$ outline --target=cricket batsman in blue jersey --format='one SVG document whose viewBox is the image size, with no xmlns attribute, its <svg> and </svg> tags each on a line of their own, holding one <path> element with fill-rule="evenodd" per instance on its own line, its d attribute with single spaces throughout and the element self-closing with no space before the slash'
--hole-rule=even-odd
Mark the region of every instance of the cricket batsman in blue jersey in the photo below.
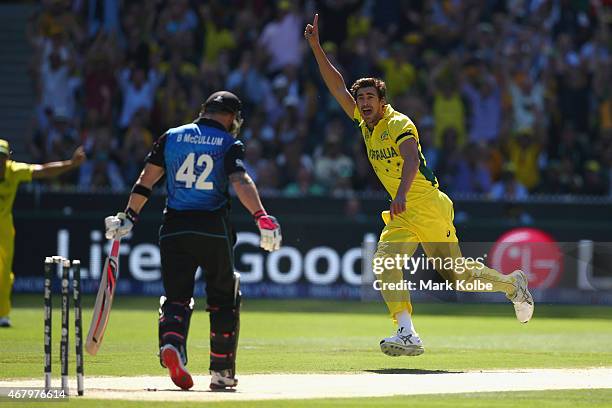
<svg viewBox="0 0 612 408">
<path fill-rule="evenodd" d="M 261 235 L 261 247 L 270 252 L 279 249 L 282 240 L 280 227 L 276 219 L 266 213 L 255 185 L 243 166 L 245 147 L 237 138 L 242 123 L 241 102 L 237 96 L 227 91 L 220 91 L 212 94 L 205 102 L 198 118 L 192 123 L 170 129 L 157 140 L 147 158 L 147 162 L 132 190 L 125 210 L 105 219 L 107 239 L 116 239 L 127 235 L 133 227 L 156 182 L 166 175 L 167 201 L 159 236 L 163 284 L 165 293 L 160 302 L 159 333 L 160 363 L 167 368 L 173 382 L 182 389 L 191 389 L 193 381 L 187 369 L 187 338 L 192 311 L 195 274 L 198 267 L 202 267 L 206 284 L 207 310 L 210 314 L 210 388 L 214 390 L 236 387 L 235 365 L 238 340 L 241 299 L 238 274 L 234 272 L 233 251 L 236 235 L 229 220 L 229 198 L 228 189 L 231 184 L 240 201 L 253 216 Z"/>
</svg>

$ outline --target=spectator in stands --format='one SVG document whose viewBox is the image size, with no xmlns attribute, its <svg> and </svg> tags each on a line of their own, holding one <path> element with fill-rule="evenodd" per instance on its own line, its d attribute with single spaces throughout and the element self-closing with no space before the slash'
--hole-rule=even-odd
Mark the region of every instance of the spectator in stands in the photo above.
<svg viewBox="0 0 612 408">
<path fill-rule="evenodd" d="M 73 58 L 70 54 L 64 59 L 58 51 L 52 51 L 42 63 L 39 75 L 39 90 L 41 111 L 59 109 L 70 119 L 76 119 L 76 113 L 75 92 L 81 84 L 81 80 L 76 73 L 76 69 Z"/>
<path fill-rule="evenodd" d="M 463 83 L 462 91 L 468 101 L 470 115 L 469 122 L 469 140 L 473 142 L 488 142 L 497 138 L 500 130 L 501 122 L 501 93 L 495 77 L 486 72 L 477 72 L 477 76 L 471 78 Z"/>
<path fill-rule="evenodd" d="M 514 163 L 508 162 L 504 167 L 499 181 L 492 186 L 490 193 L 490 197 L 495 200 L 525 200 L 528 196 L 528 191 L 516 178 L 516 169 Z"/>
<path fill-rule="evenodd" d="M 45 148 L 45 156 L 47 160 L 56 161 L 68 156 L 73 152 L 80 143 L 78 133 L 74 125 L 74 121 L 69 114 L 63 107 L 59 106 L 53 112 L 51 123 L 44 138 Z"/>
<path fill-rule="evenodd" d="M 150 111 L 153 106 L 155 92 L 160 82 L 163 78 L 154 68 L 147 72 L 142 68 L 138 67 L 133 69 L 125 69 L 120 73 L 119 82 L 123 96 L 123 105 L 118 124 L 120 128 L 124 129 L 128 127 L 133 115 L 138 111 L 143 108 Z"/>
<path fill-rule="evenodd" d="M 463 158 L 458 161 L 453 172 L 454 174 L 452 184 L 448 185 L 453 193 L 487 194 L 491 188 L 491 178 L 486 163 L 486 157 L 484 153 L 484 148 L 475 143 L 468 143 L 463 150 Z"/>
<path fill-rule="evenodd" d="M 199 6 L 198 11 L 200 18 L 204 27 L 204 42 L 203 61 L 206 61 L 207 63 L 216 64 L 221 53 L 227 50 L 231 50 L 237 47 L 237 43 L 232 30 L 220 24 L 220 21 L 216 21 L 213 15 L 212 5 L 203 4 Z"/>
<path fill-rule="evenodd" d="M 575 48 L 573 39 L 567 34 L 559 35 L 558 41 L 560 50 L 565 52 L 559 52 L 556 61 L 555 70 L 557 93 L 557 101 L 562 121 L 562 125 L 571 125 L 579 132 L 587 132 L 589 129 L 589 115 L 591 108 L 591 78 L 586 69 L 586 65 L 581 63 L 579 56 Z"/>
<path fill-rule="evenodd" d="M 283 99 L 283 114 L 278 122 L 276 132 L 277 138 L 281 145 L 289 143 L 299 138 L 300 134 L 303 134 L 303 122 L 300 121 L 301 117 L 299 110 L 301 104 L 299 98 L 290 94 Z"/>
<path fill-rule="evenodd" d="M 174 0 L 166 5 L 160 16 L 160 21 L 158 24 L 160 31 L 158 37 L 164 39 L 175 36 L 181 36 L 174 40 L 180 40 L 185 39 L 181 35 L 185 33 L 190 33 L 196 29 L 198 22 L 197 15 L 190 7 L 188 0 Z"/>
<path fill-rule="evenodd" d="M 438 72 L 432 75 L 433 79 L 431 83 L 433 87 L 434 97 L 433 107 L 435 147 L 440 148 L 443 142 L 443 132 L 450 128 L 455 130 L 457 137 L 457 143 L 458 147 L 462 147 L 465 142 L 465 107 L 457 88 L 457 79 L 452 67 L 448 65 Z"/>
<path fill-rule="evenodd" d="M 198 27 L 198 16 L 188 0 L 174 0 L 166 3 L 159 15 L 159 20 L 157 24 L 157 38 L 167 50 L 175 48 L 181 49 L 187 59 L 196 60 L 195 43 L 196 30 Z"/>
<path fill-rule="evenodd" d="M 126 185 L 121 175 L 120 170 L 116 163 L 108 158 L 110 157 L 102 152 L 93 157 L 91 163 L 87 170 L 82 173 L 82 177 L 79 182 L 79 186 L 81 190 L 85 189 L 100 190 L 104 190 L 109 189 L 115 192 L 125 191 Z"/>
<path fill-rule="evenodd" d="M 38 163 L 46 161 L 47 153 L 47 134 L 53 120 L 53 113 L 51 109 L 48 109 L 43 112 L 43 116 L 33 115 L 27 130 L 26 141 L 26 148 L 33 162 L 37 162 Z"/>
<path fill-rule="evenodd" d="M 445 188 L 451 188 L 454 182 L 455 170 L 463 158 L 462 155 L 461 150 L 457 143 L 458 137 L 457 131 L 453 126 L 445 129 L 442 135 L 443 142 L 440 149 L 436 149 L 437 155 L 435 173 L 441 186 Z"/>
<path fill-rule="evenodd" d="M 164 77 L 171 76 L 175 76 L 182 86 L 186 87 L 190 87 L 196 79 L 198 75 L 198 70 L 197 66 L 184 56 L 181 49 L 174 48 L 169 50 L 168 59 L 160 61 L 159 66 L 159 71 Z"/>
<path fill-rule="evenodd" d="M 90 160 L 83 164 L 80 169 L 78 185 L 80 190 L 86 191 L 90 189 L 110 189 L 114 191 L 123 191 L 126 186 L 114 154 L 118 151 L 116 139 L 112 138 L 112 133 L 110 128 L 101 127 L 91 130 L 85 144 L 85 149 Z"/>
<path fill-rule="evenodd" d="M 317 3 L 317 10 L 321 16 L 325 16 L 324 23 L 324 29 L 326 33 L 326 37 L 335 44 L 340 45 L 348 36 L 351 40 L 356 33 L 350 31 L 358 26 L 362 27 L 358 24 L 351 24 L 356 20 L 347 17 L 354 13 L 361 15 L 362 14 L 360 9 L 363 5 L 363 1 L 357 0 L 344 0 L 340 1 L 334 0 L 322 0 Z M 370 25 L 365 26 L 365 32 L 370 29 Z M 359 31 L 358 34 L 364 34 L 364 31 Z M 369 18 L 364 18 L 364 20 L 369 20 Z"/>
<path fill-rule="evenodd" d="M 559 141 L 549 149 L 553 158 L 566 159 L 572 161 L 574 169 L 583 169 L 584 162 L 589 154 L 589 143 L 586 135 L 577 133 L 573 125 L 567 124 L 560 133 Z"/>
<path fill-rule="evenodd" d="M 161 133 L 170 128 L 175 127 L 177 123 L 184 123 L 193 119 L 193 114 L 188 104 L 189 100 L 187 96 L 187 91 L 180 81 L 176 72 L 172 71 L 166 76 L 165 80 L 156 92 L 154 115 L 153 116 L 157 128 Z M 145 118 L 149 116 L 144 106 L 137 110 Z"/>
<path fill-rule="evenodd" d="M 281 151 L 276 160 L 277 165 L 281 176 L 281 185 L 285 186 L 286 185 L 297 180 L 298 174 L 301 168 L 306 168 L 312 173 L 314 165 L 310 156 L 304 153 L 302 143 L 302 141 L 296 138 L 290 141 L 281 143 Z"/>
<path fill-rule="evenodd" d="M 258 170 L 260 166 L 260 162 L 265 159 L 263 159 L 263 149 L 262 144 L 257 138 L 253 137 L 246 142 L 245 151 L 244 167 L 253 180 L 253 181 L 257 183 L 258 177 Z"/>
<path fill-rule="evenodd" d="M 387 95 L 390 101 L 394 101 L 394 97 L 404 93 L 413 85 L 416 79 L 416 71 L 414 67 L 406 58 L 406 52 L 401 43 L 397 42 L 391 45 L 391 51 L 389 57 L 380 59 L 378 63 L 382 70 L 387 88 Z"/>
<path fill-rule="evenodd" d="M 575 163 L 570 158 L 562 158 L 558 165 L 558 173 L 556 177 L 558 181 L 558 192 L 562 194 L 578 194 L 583 186 L 583 181 L 582 177 L 577 171 Z"/>
<path fill-rule="evenodd" d="M 434 0 L 427 3 L 426 8 L 426 21 L 424 25 L 427 34 L 432 37 L 433 42 L 439 49 L 449 49 L 457 42 L 461 32 L 461 22 L 464 21 L 464 12 L 465 3 L 461 2 L 454 2 L 439 0 Z"/>
<path fill-rule="evenodd" d="M 433 146 L 434 141 L 433 138 L 433 119 L 429 114 L 417 122 L 416 123 L 418 127 L 419 135 L 419 139 L 421 146 L 422 152 L 427 163 L 427 167 L 435 173 L 438 162 L 440 151 Z"/>
<path fill-rule="evenodd" d="M 596 101 L 596 105 L 595 109 L 596 113 L 596 122 L 599 127 L 599 131 L 602 138 L 612 138 L 612 57 L 607 60 L 607 61 L 598 63 L 596 67 L 596 71 L 594 75 L 593 84 L 593 91 Z"/>
<path fill-rule="evenodd" d="M 150 36 L 148 32 L 152 29 L 147 26 L 141 26 L 138 21 L 144 17 L 139 11 L 135 2 L 131 5 L 126 5 L 127 11 L 122 17 L 125 30 L 125 40 L 122 44 L 123 48 L 122 52 L 124 61 L 126 61 L 124 68 L 140 68 L 148 71 L 153 52 L 158 46 L 155 37 Z M 145 5 L 151 2 L 144 2 Z"/>
<path fill-rule="evenodd" d="M 155 136 L 198 112 L 204 95 L 226 86 L 241 96 L 246 120 L 242 137 L 246 142 L 255 138 L 260 150 L 257 167 L 263 159 L 276 163 L 284 152 L 283 146 L 312 133 L 299 154 L 316 162 L 322 157 L 319 150 L 330 131 L 326 129 L 341 109 L 325 91 L 312 58 L 303 59 L 302 15 L 315 5 L 326 23 L 324 49 L 348 81 L 376 71 L 376 61 L 396 107 L 406 112 L 418 126 L 424 154 L 442 185 L 452 186 L 457 163 L 466 163 L 460 152 L 466 141 L 485 142 L 487 167 L 492 181 L 499 178 L 503 161 L 513 162 L 517 178 L 533 192 L 584 193 L 591 191 L 599 173 L 607 183 L 611 165 L 612 125 L 610 33 L 606 18 L 610 7 L 569 6 L 556 2 L 472 2 L 433 0 L 425 2 L 392 1 L 383 7 L 372 7 L 373 1 L 354 0 L 222 2 L 89 0 L 85 1 L 45 0 L 28 25 L 28 37 L 36 56 L 32 72 L 40 97 L 27 149 L 39 161 L 47 160 L 49 132 L 56 139 L 58 125 L 50 108 L 66 111 L 72 131 L 85 135 L 102 126 L 120 130 L 117 134 L 124 138 L 136 112 L 144 108 L 150 118 L 146 126 Z M 380 183 L 372 177 L 367 160 L 352 144 L 347 158 L 354 164 L 350 182 L 339 190 L 380 190 Z M 279 187 L 297 179 L 300 166 L 280 170 Z M 533 140 L 522 147 L 518 134 L 531 133 Z M 334 130 L 339 135 L 355 135 L 349 125 Z M 601 172 L 586 170 L 589 159 L 598 162 Z M 123 157 L 121 172 L 129 178 L 131 173 Z"/>
<path fill-rule="evenodd" d="M 284 189 L 284 195 L 288 197 L 318 196 L 324 195 L 325 189 L 314 181 L 312 166 L 301 165 L 297 171 L 297 175 L 295 181 L 290 182 Z"/>
<path fill-rule="evenodd" d="M 95 111 L 100 120 L 108 125 L 112 124 L 113 106 L 118 88 L 115 74 L 116 58 L 114 50 L 116 46 L 113 38 L 100 34 L 95 39 L 86 57 L 84 72 L 84 105 L 87 111 L 85 115 L 86 117 L 90 111 Z"/>
<path fill-rule="evenodd" d="M 492 181 L 496 181 L 500 179 L 501 174 L 504 163 L 504 156 L 501 147 L 502 143 L 500 139 L 495 139 L 484 146 L 484 153 L 486 165 L 488 169 Z"/>
<path fill-rule="evenodd" d="M 265 159 L 263 159 L 258 162 L 256 170 L 258 177 L 258 190 L 267 194 L 276 194 L 281 186 L 278 169 L 274 161 Z"/>
<path fill-rule="evenodd" d="M 257 139 L 264 144 L 269 145 L 274 143 L 276 136 L 275 130 L 266 120 L 266 114 L 261 110 L 253 112 L 242 134 L 241 138 L 246 141 L 253 139 Z"/>
<path fill-rule="evenodd" d="M 120 12 L 121 0 L 88 0 L 86 10 L 88 35 L 92 37 L 96 36 L 100 31 L 108 34 L 118 34 L 120 29 Z"/>
<path fill-rule="evenodd" d="M 272 89 L 273 91 L 269 98 L 266 98 L 265 105 L 267 116 L 266 121 L 275 127 L 285 112 L 284 102 L 290 94 L 290 86 L 288 78 L 283 74 L 278 74 L 274 79 L 272 83 Z M 297 97 L 294 92 L 293 97 Z"/>
<path fill-rule="evenodd" d="M 357 78 L 366 77 L 375 71 L 372 62 L 376 60 L 372 55 L 378 50 L 371 49 L 368 45 L 368 38 L 365 34 L 361 34 L 350 41 L 347 46 L 347 60 L 351 62 L 345 67 L 349 75 L 346 75 L 341 69 L 342 60 L 339 65 L 334 61 L 330 59 L 330 62 L 340 69 L 341 74 L 346 78 Z M 329 47 L 323 51 L 328 52 Z M 322 44 L 325 46 L 326 42 Z M 334 105 L 338 105 L 336 102 Z"/>
<path fill-rule="evenodd" d="M 226 84 L 226 88 L 241 95 L 243 101 L 253 105 L 262 105 L 270 98 L 272 98 L 272 87 L 270 82 L 264 74 L 262 68 L 263 57 L 260 55 L 247 50 L 241 57 L 240 65 L 229 74 Z M 246 109 L 245 114 L 251 113 Z"/>
<path fill-rule="evenodd" d="M 265 25 L 258 42 L 264 52 L 269 56 L 268 73 L 277 73 L 289 65 L 296 66 L 300 66 L 303 56 L 303 47 L 301 42 L 302 26 L 302 17 L 298 10 L 294 1 L 288 0 L 279 0 L 277 7 L 276 16 L 274 20 Z"/>
<path fill-rule="evenodd" d="M 70 0 L 55 0 L 53 1 L 41 2 L 42 7 L 39 12 L 35 12 L 30 21 L 27 31 L 28 38 L 32 46 L 43 53 L 43 59 L 47 58 L 53 48 L 56 50 L 70 47 L 69 43 L 75 45 L 81 44 L 85 38 L 85 32 L 79 22 L 79 18 L 70 9 Z M 59 50 L 60 54 L 64 51 Z"/>
<path fill-rule="evenodd" d="M 354 161 L 353 172 L 351 183 L 353 189 L 359 191 L 377 191 L 381 192 L 385 190 L 382 185 L 371 169 L 371 165 L 368 158 L 365 146 L 363 143 L 352 143 L 350 157 L 352 157 Z"/>
<path fill-rule="evenodd" d="M 585 163 L 584 170 L 584 174 L 583 178 L 584 182 L 582 193 L 588 195 L 607 195 L 608 193 L 609 183 L 602 171 L 600 164 L 594 160 L 589 160 Z"/>
<path fill-rule="evenodd" d="M 139 175 L 146 156 L 151 150 L 153 143 L 153 137 L 151 132 L 147 129 L 146 124 L 147 113 L 143 108 L 134 115 L 125 135 L 123 139 L 123 145 L 120 151 L 124 177 L 128 184 L 133 184 Z"/>
<path fill-rule="evenodd" d="M 544 91 L 543 86 L 539 83 L 535 83 L 526 73 L 517 73 L 514 77 L 509 86 L 509 92 L 512 98 L 513 120 L 515 132 L 532 133 L 536 131 L 536 127 L 543 116 L 544 98 Z"/>
<path fill-rule="evenodd" d="M 539 165 L 540 155 L 542 151 L 542 145 L 532 130 L 525 129 L 522 133 L 510 138 L 506 145 L 507 153 L 509 160 L 513 165 L 516 179 L 530 191 L 534 189 L 540 183 L 540 170 Z"/>
<path fill-rule="evenodd" d="M 336 192 L 350 189 L 354 165 L 352 160 L 342 152 L 342 138 L 340 133 L 337 133 L 332 130 L 327 134 L 324 146 L 319 156 L 315 158 L 314 171 L 316 181 L 331 192 Z"/>
</svg>

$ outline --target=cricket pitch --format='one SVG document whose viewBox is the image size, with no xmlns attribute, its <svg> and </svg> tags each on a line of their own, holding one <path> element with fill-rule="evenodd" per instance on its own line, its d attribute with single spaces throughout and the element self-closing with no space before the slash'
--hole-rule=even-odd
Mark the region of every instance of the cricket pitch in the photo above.
<svg viewBox="0 0 612 408">
<path fill-rule="evenodd" d="M 531 369 L 452 372 L 404 369 L 377 371 L 353 374 L 251 374 L 239 376 L 239 384 L 235 391 L 213 392 L 208 389 L 209 376 L 194 376 L 194 388 L 189 391 L 182 391 L 176 388 L 167 376 L 108 377 L 91 377 L 85 379 L 85 398 L 117 400 L 185 401 L 255 400 L 366 397 L 378 397 L 403 395 L 465 393 L 480 392 L 612 388 L 612 368 L 591 368 L 587 369 Z M 41 379 L 0 381 L 0 387 L 39 387 L 43 385 Z M 76 383 L 71 382 L 71 395 L 75 394 Z"/>
</svg>

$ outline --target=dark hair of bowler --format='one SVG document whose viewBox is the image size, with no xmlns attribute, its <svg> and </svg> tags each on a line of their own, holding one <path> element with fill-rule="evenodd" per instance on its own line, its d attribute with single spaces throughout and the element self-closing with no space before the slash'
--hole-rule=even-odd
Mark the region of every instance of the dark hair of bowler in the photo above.
<svg viewBox="0 0 612 408">
<path fill-rule="evenodd" d="M 357 96 L 357 92 L 362 88 L 367 87 L 374 87 L 376 90 L 379 98 L 386 98 L 386 85 L 384 81 L 378 78 L 373 78 L 361 78 L 355 81 L 351 87 L 350 91 L 352 95 L 356 100 Z"/>
</svg>

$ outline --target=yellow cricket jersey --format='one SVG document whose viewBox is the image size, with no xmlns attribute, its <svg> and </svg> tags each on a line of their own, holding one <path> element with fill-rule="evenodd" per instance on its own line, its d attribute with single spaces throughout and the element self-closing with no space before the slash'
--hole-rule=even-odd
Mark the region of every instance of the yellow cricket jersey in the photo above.
<svg viewBox="0 0 612 408">
<path fill-rule="evenodd" d="M 19 183 L 24 182 L 30 182 L 32 179 L 32 175 L 34 168 L 34 166 L 30 164 L 17 162 L 10 160 L 6 160 L 6 168 L 3 180 L 0 180 L 0 221 L 5 221 L 12 220 L 12 208 Z"/>
<path fill-rule="evenodd" d="M 401 179 L 401 174 L 404 161 L 400 154 L 399 145 L 405 141 L 412 138 L 416 140 L 419 153 L 420 163 L 419 169 L 407 194 L 407 202 L 413 202 L 425 196 L 438 188 L 438 183 L 434 174 L 427 166 L 421 150 L 417 130 L 413 122 L 406 115 L 394 110 L 388 103 L 384 108 L 383 118 L 379 121 L 371 132 L 362 118 L 357 107 L 355 107 L 353 118 L 356 125 L 360 128 L 366 147 L 369 160 L 376 174 L 391 197 L 395 198 Z"/>
</svg>

